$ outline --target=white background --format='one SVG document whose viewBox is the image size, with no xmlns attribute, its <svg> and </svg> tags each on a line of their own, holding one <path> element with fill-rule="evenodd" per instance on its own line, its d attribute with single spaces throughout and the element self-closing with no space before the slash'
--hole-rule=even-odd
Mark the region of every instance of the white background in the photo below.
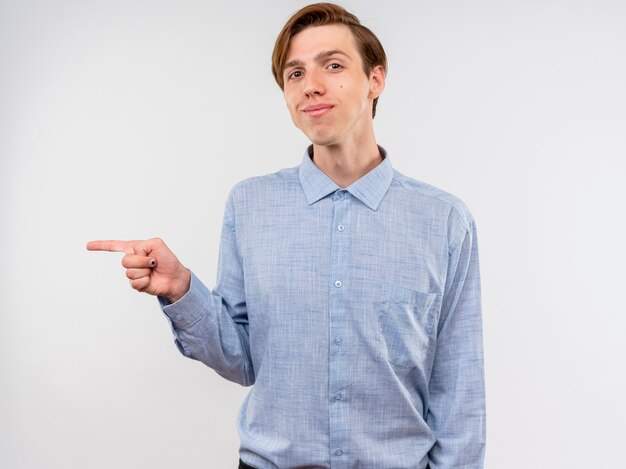
<svg viewBox="0 0 626 469">
<path fill-rule="evenodd" d="M 130 290 L 120 264 L 121 254 L 89 253 L 83 247 L 89 239 L 161 237 L 210 287 L 214 286 L 223 206 L 228 191 L 240 179 L 298 165 L 307 141 L 293 125 L 269 69 L 274 39 L 287 17 L 305 3 L 293 1 L 0 1 L 0 468 L 231 468 L 236 466 L 238 443 L 234 417 L 247 389 L 220 379 L 212 370 L 179 354 L 155 299 Z M 626 1 L 359 1 L 343 3 L 380 36 L 390 61 L 387 87 L 379 103 L 375 132 L 397 170 L 456 194 L 466 202 L 477 220 L 482 267 L 488 416 L 487 469 L 546 468 L 624 468 L 625 323 L 626 303 L 624 242 L 626 189 Z"/>
</svg>

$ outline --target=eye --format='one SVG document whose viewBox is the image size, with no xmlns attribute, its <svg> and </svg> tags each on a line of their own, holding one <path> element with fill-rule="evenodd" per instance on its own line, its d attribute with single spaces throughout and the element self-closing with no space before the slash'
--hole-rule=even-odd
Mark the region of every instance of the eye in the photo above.
<svg viewBox="0 0 626 469">
<path fill-rule="evenodd" d="M 295 79 L 299 78 L 303 75 L 301 70 L 295 70 L 293 71 L 287 75 L 287 78 L 291 80 L 291 79 Z"/>
<path fill-rule="evenodd" d="M 339 70 L 343 68 L 343 66 L 341 64 L 337 63 L 332 63 L 330 64 L 329 64 L 328 68 L 332 70 Z"/>
</svg>

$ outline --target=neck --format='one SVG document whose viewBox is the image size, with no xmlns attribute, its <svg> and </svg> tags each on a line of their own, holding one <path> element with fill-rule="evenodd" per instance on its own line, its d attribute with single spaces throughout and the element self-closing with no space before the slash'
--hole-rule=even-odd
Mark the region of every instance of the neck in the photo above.
<svg viewBox="0 0 626 469">
<path fill-rule="evenodd" d="M 314 164 L 320 168 L 324 173 L 338 185 L 343 188 L 347 187 L 377 166 L 382 160 L 378 147 L 373 136 L 365 141 L 358 142 L 351 144 L 313 145 L 313 158 Z"/>
</svg>

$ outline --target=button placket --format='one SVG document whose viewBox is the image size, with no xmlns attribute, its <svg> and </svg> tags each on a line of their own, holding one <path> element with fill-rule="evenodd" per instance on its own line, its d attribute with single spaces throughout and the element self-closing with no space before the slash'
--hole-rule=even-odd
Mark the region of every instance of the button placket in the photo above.
<svg viewBox="0 0 626 469">
<path fill-rule="evenodd" d="M 330 291 L 329 306 L 329 337 L 333 339 L 329 343 L 328 366 L 329 372 L 328 389 L 329 395 L 330 453 L 332 457 L 341 456 L 347 443 L 346 436 L 350 431 L 344 418 L 346 401 L 345 396 L 341 390 L 349 386 L 351 377 L 347 370 L 350 365 L 350 347 L 346 347 L 344 343 L 350 319 L 347 314 L 346 307 L 346 301 L 351 292 L 348 265 L 350 248 L 348 242 L 350 237 L 346 235 L 346 225 L 349 220 L 348 215 L 352 197 L 346 190 L 337 190 L 332 198 L 332 222 L 330 258 L 330 277 L 332 284 Z"/>
</svg>

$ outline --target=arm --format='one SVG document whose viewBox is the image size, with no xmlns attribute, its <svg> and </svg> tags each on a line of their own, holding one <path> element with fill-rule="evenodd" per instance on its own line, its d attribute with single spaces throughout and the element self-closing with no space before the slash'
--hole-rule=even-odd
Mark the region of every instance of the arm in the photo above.
<svg viewBox="0 0 626 469">
<path fill-rule="evenodd" d="M 429 406 L 427 422 L 438 439 L 429 453 L 431 469 L 446 469 L 451 468 L 478 469 L 483 467 L 486 429 L 480 286 L 480 279 L 476 230 L 474 222 L 470 219 L 467 224 L 463 223 L 454 236 L 450 247 L 446 282 L 439 324 L 435 357 L 429 387 Z"/>
<path fill-rule="evenodd" d="M 244 385 L 252 385 L 255 379 L 249 352 L 248 326 L 241 258 L 238 253 L 234 220 L 234 208 L 231 191 L 225 210 L 221 238 L 217 285 L 214 291 L 210 291 L 184 266 L 160 239 L 140 241 L 90 241 L 87 246 L 87 250 L 118 251 L 127 253 L 122 260 L 131 285 L 135 289 L 158 297 L 163 310 L 171 323 L 176 345 L 185 356 L 198 360 L 215 369 L 221 376 Z"/>
<path fill-rule="evenodd" d="M 249 350 L 248 321 L 246 306 L 242 262 L 237 247 L 232 196 L 229 196 L 225 210 L 221 236 L 216 288 L 212 291 L 206 287 L 192 274 L 189 292 L 175 303 L 171 303 L 164 298 L 159 298 L 163 310 L 171 323 L 176 345 L 185 356 L 201 361 L 226 379 L 247 386 L 254 384 L 254 373 Z"/>
</svg>

